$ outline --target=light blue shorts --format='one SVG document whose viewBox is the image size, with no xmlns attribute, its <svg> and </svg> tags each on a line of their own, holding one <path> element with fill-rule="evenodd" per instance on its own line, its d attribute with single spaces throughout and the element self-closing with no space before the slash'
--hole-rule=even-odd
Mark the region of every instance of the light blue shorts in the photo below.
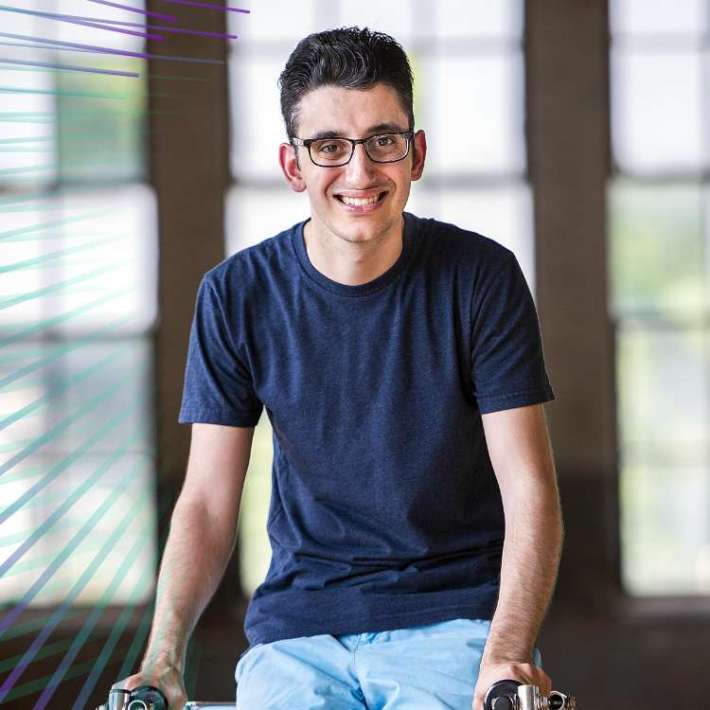
<svg viewBox="0 0 710 710">
<path fill-rule="evenodd" d="M 386 631 L 333 636 L 325 634 L 287 639 L 253 645 L 239 658 L 235 671 L 237 686 L 236 710 L 424 710 L 471 710 L 479 666 L 490 625 L 490 621 L 459 618 L 444 622 Z M 541 667 L 540 650 L 535 649 L 533 663 Z"/>
</svg>

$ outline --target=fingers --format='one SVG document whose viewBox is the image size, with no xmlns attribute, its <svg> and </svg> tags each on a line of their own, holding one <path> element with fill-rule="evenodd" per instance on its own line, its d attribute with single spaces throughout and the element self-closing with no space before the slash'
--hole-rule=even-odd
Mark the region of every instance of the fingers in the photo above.
<svg viewBox="0 0 710 710">
<path fill-rule="evenodd" d="M 530 684 L 537 686 L 542 694 L 546 696 L 550 694 L 552 690 L 552 682 L 550 677 L 540 668 L 536 666 L 531 666 L 530 675 L 531 677 Z"/>
<path fill-rule="evenodd" d="M 536 666 L 532 666 L 533 685 L 536 685 L 545 696 L 549 695 L 552 691 L 552 682 L 550 677 L 540 668 Z"/>
<path fill-rule="evenodd" d="M 157 688 L 164 694 L 167 701 L 169 710 L 183 710 L 184 706 L 188 700 L 181 673 L 173 672 L 149 675 L 144 673 L 137 673 L 115 683 L 111 686 L 111 690 L 120 689 L 131 691 L 142 686 L 151 686 Z"/>
<path fill-rule="evenodd" d="M 552 684 L 551 679 L 540 667 L 528 663 L 524 664 L 511 664 L 509 670 L 511 677 L 515 677 L 517 681 L 525 684 L 537 686 L 542 694 L 549 695 L 552 690 Z"/>
<path fill-rule="evenodd" d="M 135 674 L 122 680 L 118 681 L 111 686 L 111 690 L 119 689 L 124 690 L 132 690 L 139 686 L 143 684 L 143 676 L 139 674 Z"/>
<path fill-rule="evenodd" d="M 484 710 L 484 698 L 494 683 L 505 679 L 512 680 L 524 685 L 532 685 L 537 687 L 543 696 L 548 696 L 552 690 L 552 682 L 549 676 L 539 667 L 529 663 L 506 662 L 480 666 L 479 675 L 474 692 L 472 710 Z"/>
</svg>

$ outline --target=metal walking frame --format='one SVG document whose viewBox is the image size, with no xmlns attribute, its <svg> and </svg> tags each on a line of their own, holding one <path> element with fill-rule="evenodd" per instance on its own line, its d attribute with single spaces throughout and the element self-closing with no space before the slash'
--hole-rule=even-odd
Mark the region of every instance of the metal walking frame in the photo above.
<svg viewBox="0 0 710 710">
<path fill-rule="evenodd" d="M 516 681 L 504 680 L 493 684 L 487 691 L 484 702 L 484 710 L 576 710 L 576 701 L 574 696 L 557 691 L 553 691 L 547 696 L 543 695 L 537 686 L 522 684 Z"/>
<path fill-rule="evenodd" d="M 576 701 L 574 696 L 553 690 L 549 695 L 544 695 L 536 685 L 525 685 L 513 680 L 503 680 L 495 683 L 488 689 L 484 702 L 484 710 L 576 710 Z M 165 696 L 158 688 L 151 686 L 142 686 L 131 691 L 123 689 L 111 689 L 108 704 L 101 705 L 97 710 L 169 710 Z M 188 701 L 182 710 L 224 710 L 228 708 L 236 710 L 236 706 L 230 702 Z"/>
<path fill-rule="evenodd" d="M 96 710 L 167 710 L 168 706 L 165 696 L 159 689 L 153 686 L 142 686 L 131 691 L 123 689 L 112 689 L 109 694 L 108 704 L 103 704 Z M 184 706 L 184 710 L 235 710 L 236 706 L 233 702 L 211 701 L 188 701 Z"/>
</svg>

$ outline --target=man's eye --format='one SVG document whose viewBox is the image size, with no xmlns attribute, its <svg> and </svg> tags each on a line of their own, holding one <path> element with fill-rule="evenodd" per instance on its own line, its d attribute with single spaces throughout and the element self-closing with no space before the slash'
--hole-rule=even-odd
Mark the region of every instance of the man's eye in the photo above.
<svg viewBox="0 0 710 710">
<path fill-rule="evenodd" d="M 313 146 L 319 155 L 332 155 L 339 154 L 345 149 L 341 141 L 333 140 L 331 141 L 315 143 Z"/>
<path fill-rule="evenodd" d="M 378 146 L 383 147 L 389 145 L 393 142 L 393 137 L 388 135 L 384 135 L 386 136 L 381 136 L 377 137 L 376 142 Z"/>
</svg>

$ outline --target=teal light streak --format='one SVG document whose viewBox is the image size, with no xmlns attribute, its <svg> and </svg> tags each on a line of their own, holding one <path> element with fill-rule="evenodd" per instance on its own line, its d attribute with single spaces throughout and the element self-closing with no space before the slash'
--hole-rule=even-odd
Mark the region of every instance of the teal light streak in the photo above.
<svg viewBox="0 0 710 710">
<path fill-rule="evenodd" d="M 45 155 L 53 152 L 52 146 L 38 147 L 8 147 L 0 146 L 0 153 L 7 154 L 22 154 Z"/>
<path fill-rule="evenodd" d="M 17 380 L 50 364 L 57 362 L 63 355 L 76 349 L 91 345 L 96 344 L 99 336 L 108 332 L 113 332 L 130 321 L 133 316 L 126 316 L 110 322 L 102 328 L 92 331 L 91 336 L 87 336 L 74 338 L 66 344 L 56 347 L 49 356 L 41 358 L 33 363 L 30 364 L 11 373 L 4 378 L 0 380 L 0 389 Z M 0 356 L 0 364 L 13 358 Z"/>
<path fill-rule="evenodd" d="M 11 138 L 9 139 L 0 139 L 0 145 L 11 144 L 25 143 L 40 142 L 46 142 L 52 140 L 52 136 L 36 136 L 34 137 Z"/>
<path fill-rule="evenodd" d="M 33 268 L 44 265 L 46 262 L 71 254 L 81 252 L 85 252 L 107 244 L 125 240 L 126 236 L 119 236 L 93 241 L 87 244 L 82 245 L 59 250 L 42 255 L 42 256 L 11 263 L 5 266 L 0 266 L 0 273 L 15 272 L 19 270 Z"/>
<path fill-rule="evenodd" d="M 100 304 L 119 297 L 132 291 L 129 289 L 123 289 L 109 294 L 58 316 L 40 321 L 11 335 L 0 339 L 0 348 L 23 340 L 30 335 L 40 332 L 52 326 L 65 322 L 78 315 L 91 309 Z"/>
<path fill-rule="evenodd" d="M 112 100 L 124 100 L 130 97 L 126 94 L 101 94 L 89 92 L 42 89 L 31 89 L 7 86 L 0 86 L 0 93 L 62 96 Z"/>
<path fill-rule="evenodd" d="M 105 608 L 111 602 L 125 575 L 129 570 L 137 555 L 144 544 L 142 540 L 138 538 L 120 566 L 116 571 L 109 585 L 96 603 L 91 613 L 82 626 L 74 640 L 52 676 L 48 684 L 35 705 L 36 710 L 41 710 L 46 707 L 47 703 L 56 690 L 61 680 L 70 668 L 71 664 L 86 641 Z M 142 504 L 137 507 L 135 512 L 139 514 L 147 507 L 147 501 L 143 499 Z"/>
<path fill-rule="evenodd" d="M 9 691 L 25 670 L 48 637 L 63 618 L 66 612 L 100 566 L 108 556 L 116 542 L 122 535 L 134 517 L 134 510 L 129 509 L 119 523 L 115 530 L 74 585 L 62 603 L 50 617 L 48 622 L 23 655 L 19 663 L 7 677 L 0 692 L 0 703 L 4 700 Z M 0 620 L 0 638 L 3 629 L 10 625 L 38 593 L 47 579 L 51 577 L 83 538 L 107 512 L 116 501 L 113 491 L 108 497 L 45 572 L 32 586 L 24 596 L 22 601 Z M 126 486 L 120 485 L 119 491 Z"/>
<path fill-rule="evenodd" d="M 89 676 L 79 692 L 70 710 L 82 710 L 89 701 L 89 697 L 110 659 L 118 640 L 126 627 L 134 609 L 126 607 L 121 613 L 111 630 L 111 632 L 99 654 Z M 146 608 L 134 639 L 141 638 L 141 644 L 148 634 L 150 626 L 150 620 L 153 610 L 153 603 Z M 159 514 L 162 522 L 170 511 L 167 501 L 163 500 L 160 505 Z M 136 593 L 142 580 L 139 580 L 131 591 L 132 595 Z M 126 676 L 120 674 L 119 679 Z M 132 654 L 128 653 L 126 660 Z M 128 669 L 124 675 L 129 675 Z M 161 539 L 161 548 L 164 541 Z M 133 666 L 132 660 L 129 669 Z"/>
<path fill-rule="evenodd" d="M 120 346 L 112 353 L 95 363 L 69 377 L 47 387 L 47 391 L 42 395 L 18 410 L 0 419 L 0 431 L 29 415 L 43 405 L 48 403 L 58 395 L 66 391 L 90 377 L 98 370 L 104 369 L 110 363 L 130 349 L 130 343 L 126 343 Z"/>
<path fill-rule="evenodd" d="M 106 473 L 114 463 L 124 457 L 128 450 L 128 446 L 124 446 L 120 449 L 115 451 L 98 467 L 96 471 L 74 490 L 50 516 L 33 531 L 11 555 L 0 564 L 0 577 L 4 577 L 11 568 L 72 508 Z M 134 477 L 139 466 L 137 463 L 128 477 Z M 134 441 L 138 441 L 139 437 L 134 435 L 125 439 L 130 438 Z"/>
<path fill-rule="evenodd" d="M 6 631 L 3 636 L 4 640 L 9 640 L 33 633 L 38 630 L 44 627 L 50 614 L 45 614 L 19 624 L 15 624 Z M 72 610 L 66 615 L 65 620 L 79 618 L 85 613 L 82 608 Z"/>
<path fill-rule="evenodd" d="M 93 444 L 124 419 L 138 404 L 133 404 L 106 422 L 79 447 L 68 456 L 50 468 L 48 473 L 14 502 L 5 508 L 0 514 L 0 525 L 4 522 L 21 508 L 28 501 L 55 479 L 63 470 L 77 459 Z M 0 467 L 0 473 L 16 464 L 18 459 L 21 460 L 56 436 L 58 429 L 67 427 L 71 420 L 75 420 L 87 414 L 120 387 L 122 383 L 115 383 L 91 401 L 91 405 L 65 419 L 63 423 L 46 434 L 35 439 L 32 444 Z"/>
<path fill-rule="evenodd" d="M 0 566 L 0 577 L 5 577 L 9 571 L 54 525 L 66 513 L 83 497 L 85 493 L 95 486 L 116 461 L 124 457 L 128 449 L 124 447 L 110 455 L 102 465 L 67 497 L 61 505 L 40 525 L 22 543 Z M 136 464 L 127 477 L 133 479 L 137 475 L 141 467 Z M 41 564 L 38 560 L 31 560 L 33 565 Z M 42 565 L 48 560 L 44 559 L 40 562 Z M 138 441 L 138 436 L 133 438 Z"/>
<path fill-rule="evenodd" d="M 104 217 L 111 214 L 112 210 L 108 209 L 102 209 L 77 216 L 61 218 L 10 230 L 4 232 L 0 232 L 0 240 L 16 236 L 28 234 L 44 230 L 51 227 L 75 223 L 89 219 Z"/>
<path fill-rule="evenodd" d="M 135 261 L 135 259 L 127 259 L 66 280 L 55 283 L 37 290 L 0 300 L 0 310 L 8 308 L 24 302 L 29 301 L 59 292 L 70 292 L 66 287 L 79 283 L 96 278 L 102 274 L 108 273 L 119 270 L 129 264 Z"/>
<path fill-rule="evenodd" d="M 43 676 L 43 677 L 15 686 L 3 697 L 0 696 L 0 706 L 5 701 L 11 702 L 17 699 L 39 691 L 45 687 L 48 680 L 49 676 Z M 91 667 L 92 661 L 89 660 L 75 666 L 64 678 L 68 680 L 83 676 Z"/>
<path fill-rule="evenodd" d="M 117 494 L 122 493 L 131 481 L 130 475 L 119 482 L 115 488 L 109 491 L 107 496 L 103 502 L 76 533 L 60 552 L 45 569 L 43 573 L 25 593 L 18 603 L 0 619 L 0 639 L 4 636 L 5 631 L 11 626 L 13 622 L 32 601 L 61 566 L 78 547 L 101 519 L 119 499 Z M 91 564 L 95 564 L 98 557 L 103 561 L 117 540 L 115 531 L 104 544 Z M 74 590 L 80 581 L 85 580 L 86 569 L 75 585 Z M 127 510 L 127 515 L 135 515 L 135 509 L 132 507 Z M 111 546 L 107 546 L 107 541 L 111 541 Z"/>
<path fill-rule="evenodd" d="M 71 65 L 65 65 L 54 63 L 46 63 L 0 58 L 0 64 L 5 64 L 18 65 L 29 68 L 36 68 L 35 71 L 45 71 L 50 68 L 54 71 L 73 72 L 79 72 L 113 76 L 127 78 L 140 78 L 140 74 L 133 72 L 128 72 L 117 70 L 109 70 Z M 10 67 L 3 67 L 6 69 Z"/>
</svg>

